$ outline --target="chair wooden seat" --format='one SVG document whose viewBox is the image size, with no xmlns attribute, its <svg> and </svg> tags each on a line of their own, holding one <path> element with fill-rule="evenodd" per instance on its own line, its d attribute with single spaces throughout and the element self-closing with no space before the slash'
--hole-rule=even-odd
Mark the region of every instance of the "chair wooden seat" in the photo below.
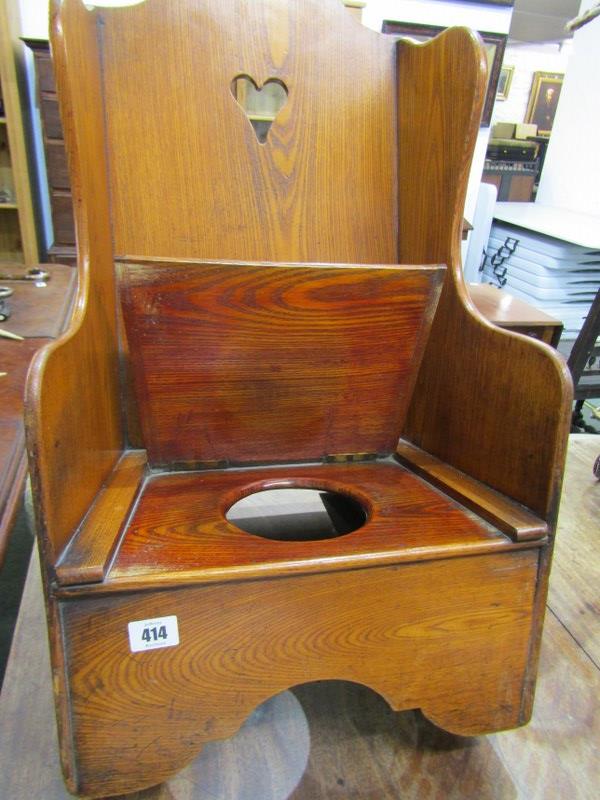
<svg viewBox="0 0 600 800">
<path fill-rule="evenodd" d="M 52 0 L 52 48 L 74 194 L 80 280 L 75 312 L 66 336 L 37 355 L 29 375 L 26 403 L 28 445 L 44 573 L 63 769 L 70 791 L 91 797 L 130 792 L 161 782 L 195 756 L 204 743 L 233 733 L 255 706 L 276 692 L 306 681 L 337 678 L 369 684 L 396 709 L 418 708 L 449 731 L 471 736 L 522 724 L 529 719 L 569 419 L 570 387 L 565 365 L 547 345 L 490 325 L 472 305 L 461 274 L 460 243 L 466 183 L 485 91 L 485 54 L 474 33 L 456 28 L 423 45 L 379 35 L 358 25 L 338 0 L 307 3 L 294 0 L 147 0 L 130 8 L 90 9 L 80 0 Z M 244 530 L 227 511 L 239 498 L 272 487 L 321 489 L 334 512 L 340 497 L 354 499 L 354 530 L 326 539 L 320 533 L 280 540 Z M 261 92 L 280 99 L 270 115 L 258 114 L 250 100 Z"/>
<path fill-rule="evenodd" d="M 156 584 L 180 585 L 330 571 L 515 550 L 511 538 L 426 483 L 391 458 L 381 462 L 346 464 L 329 464 L 237 470 L 172 473 L 146 476 L 127 524 L 109 569 L 98 571 L 98 580 L 105 579 L 100 591 L 110 592 Z M 266 490 L 299 487 L 335 492 L 356 499 L 367 511 L 367 521 L 352 533 L 319 541 L 278 541 L 245 532 L 226 519 L 226 510 L 237 500 L 252 493 Z M 56 571 L 63 585 L 86 583 L 89 566 L 78 561 L 84 544 L 76 538 Z M 546 526 L 538 519 L 538 539 L 543 543 Z M 95 532 L 83 529 L 81 539 Z"/>
</svg>

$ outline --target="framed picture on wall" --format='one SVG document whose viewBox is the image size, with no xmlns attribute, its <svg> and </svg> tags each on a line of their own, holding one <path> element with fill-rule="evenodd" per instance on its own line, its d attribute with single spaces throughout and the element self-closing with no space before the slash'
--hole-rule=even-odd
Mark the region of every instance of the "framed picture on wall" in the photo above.
<svg viewBox="0 0 600 800">
<path fill-rule="evenodd" d="M 496 96 L 496 100 L 503 101 L 508 98 L 509 93 L 515 68 L 514 66 L 502 66 L 500 72 Z"/>
<path fill-rule="evenodd" d="M 488 80 L 484 105 L 480 127 L 489 127 L 497 90 L 507 37 L 503 34 L 479 31 L 485 47 L 488 64 Z M 437 26 L 417 24 L 384 20 L 382 27 L 382 32 L 399 36 L 409 37 L 417 41 L 424 42 L 433 38 L 444 30 L 444 26 Z"/>
<path fill-rule="evenodd" d="M 538 128 L 538 135 L 549 136 L 551 132 L 563 82 L 564 73 L 535 72 L 533 76 L 532 85 L 524 122 L 536 124 Z"/>
</svg>

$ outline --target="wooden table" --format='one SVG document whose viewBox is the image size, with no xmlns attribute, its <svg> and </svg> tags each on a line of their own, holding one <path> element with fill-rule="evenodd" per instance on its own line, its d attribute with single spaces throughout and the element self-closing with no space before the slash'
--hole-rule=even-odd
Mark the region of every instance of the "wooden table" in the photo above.
<svg viewBox="0 0 600 800">
<path fill-rule="evenodd" d="M 0 284 L 12 288 L 14 293 L 9 300 L 11 315 L 0 327 L 24 338 L 22 342 L 0 337 L 0 371 L 7 374 L 0 377 L 0 566 L 2 561 L 10 532 L 23 490 L 27 470 L 23 423 L 23 394 L 27 372 L 32 357 L 41 346 L 58 336 L 65 326 L 76 283 L 76 271 L 70 267 L 59 265 L 42 265 L 50 274 L 49 280 L 42 286 L 33 281 L 0 280 Z M 14 264 L 0 264 L 0 274 L 26 274 L 26 268 Z"/>
<path fill-rule="evenodd" d="M 571 437 L 542 650 L 534 718 L 526 728 L 474 739 L 455 737 L 434 727 L 417 712 L 393 713 L 383 699 L 365 687 L 343 682 L 320 682 L 299 687 L 261 705 L 238 734 L 225 742 L 211 743 L 190 766 L 167 784 L 128 796 L 133 800 L 297 800 L 398 799 L 407 800 L 564 800 L 590 800 L 596 797 L 600 778 L 600 614 L 598 603 L 600 556 L 597 543 L 600 514 L 600 483 L 592 475 L 593 460 L 600 452 L 600 436 L 576 435 Z M 36 556 L 31 565 L 0 704 L 0 773 L 6 800 L 67 800 L 68 796 L 60 776 L 42 598 Z"/>
<path fill-rule="evenodd" d="M 563 327 L 562 323 L 522 300 L 515 297 L 503 290 L 487 284 L 467 284 L 473 302 L 479 311 L 489 320 L 500 327 L 512 330 L 543 341 L 556 348 L 560 339 Z"/>
</svg>

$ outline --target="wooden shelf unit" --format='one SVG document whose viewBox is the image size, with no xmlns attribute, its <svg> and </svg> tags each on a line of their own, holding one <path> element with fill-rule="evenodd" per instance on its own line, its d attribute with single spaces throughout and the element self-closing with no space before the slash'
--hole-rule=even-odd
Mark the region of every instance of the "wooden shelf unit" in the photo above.
<svg viewBox="0 0 600 800">
<path fill-rule="evenodd" d="M 39 250 L 24 126 L 15 55 L 16 47 L 20 45 L 18 38 L 19 24 L 16 4 L 7 0 L 0 0 L 0 92 L 2 100 L 2 115 L 0 119 L 0 213 L 0 260 L 31 265 L 39 262 Z"/>
<path fill-rule="evenodd" d="M 47 260 L 51 262 L 72 265 L 76 264 L 75 231 L 71 190 L 62 127 L 60 119 L 52 62 L 48 40 L 24 38 L 24 43 L 32 52 L 34 60 L 36 76 L 36 92 L 40 113 L 46 162 L 46 176 L 50 201 L 53 230 L 53 240 L 47 254 Z"/>
</svg>

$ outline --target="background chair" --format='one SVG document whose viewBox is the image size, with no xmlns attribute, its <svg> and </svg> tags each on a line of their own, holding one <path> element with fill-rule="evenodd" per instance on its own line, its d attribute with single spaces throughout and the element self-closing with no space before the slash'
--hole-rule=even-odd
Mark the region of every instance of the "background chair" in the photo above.
<svg viewBox="0 0 600 800">
<path fill-rule="evenodd" d="M 599 288 L 585 321 L 574 343 L 568 358 L 568 365 L 573 379 L 574 387 L 575 406 L 573 411 L 572 426 L 575 430 L 585 428 L 582 411 L 584 403 L 586 399 L 600 396 L 600 370 L 597 361 L 600 356 L 600 345 L 598 341 L 600 334 L 600 288 Z"/>
<path fill-rule="evenodd" d="M 28 440 L 44 572 L 63 767 L 70 790 L 98 798 L 158 783 L 192 758 L 206 741 L 230 735 L 262 700 L 294 684 L 326 678 L 361 681 L 382 694 L 394 709 L 418 708 L 446 729 L 468 735 L 519 725 L 529 719 L 571 400 L 568 372 L 551 348 L 487 324 L 472 306 L 462 280 L 459 254 L 465 187 L 482 105 L 486 59 L 474 34 L 458 28 L 423 46 L 372 33 L 353 20 L 337 0 L 238 3 L 233 0 L 150 0 L 132 8 L 90 11 L 78 0 L 53 3 L 52 46 L 74 191 L 80 276 L 78 301 L 69 332 L 35 359 L 27 390 Z M 316 488 L 360 508 L 357 529 L 341 537 L 281 542 L 243 532 L 226 515 L 239 498 L 264 489 Z M 245 77 L 259 88 L 278 83 L 282 105 L 267 130 L 249 118 L 237 85 Z"/>
</svg>

